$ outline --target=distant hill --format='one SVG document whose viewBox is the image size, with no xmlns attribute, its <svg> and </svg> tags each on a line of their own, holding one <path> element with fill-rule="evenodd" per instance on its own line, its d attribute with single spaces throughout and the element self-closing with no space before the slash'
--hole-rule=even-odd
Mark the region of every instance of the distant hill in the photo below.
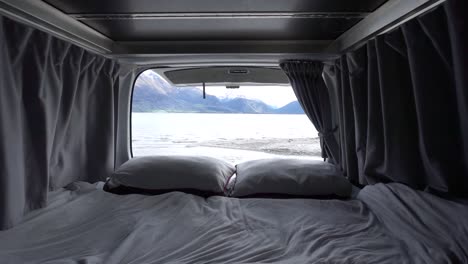
<svg viewBox="0 0 468 264">
<path fill-rule="evenodd" d="M 149 71 L 141 74 L 135 84 L 132 107 L 132 112 L 185 112 L 208 113 L 233 113 L 290 114 L 299 114 L 303 113 L 297 101 L 277 109 L 261 101 L 243 98 L 221 99 L 215 96 L 206 94 L 206 99 L 203 99 L 202 91 L 194 87 L 173 87 L 163 80 L 155 73 Z"/>
<path fill-rule="evenodd" d="M 275 113 L 278 114 L 304 114 L 304 111 L 298 101 L 294 101 L 280 108 L 275 110 Z"/>
</svg>

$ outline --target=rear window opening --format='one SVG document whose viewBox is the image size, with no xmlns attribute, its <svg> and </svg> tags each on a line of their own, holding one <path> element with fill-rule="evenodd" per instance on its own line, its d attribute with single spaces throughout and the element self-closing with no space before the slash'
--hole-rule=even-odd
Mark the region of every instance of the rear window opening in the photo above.
<svg viewBox="0 0 468 264">
<path fill-rule="evenodd" d="M 215 157 L 236 163 L 249 160 L 274 157 L 291 158 L 320 159 L 321 153 L 318 133 L 300 106 L 291 87 L 287 85 L 258 85 L 206 84 L 205 89 L 205 98 L 203 98 L 203 85 L 180 86 L 172 84 L 153 70 L 147 70 L 138 77 L 133 91 L 132 114 L 132 148 L 133 156 L 161 155 L 198 155 Z"/>
</svg>

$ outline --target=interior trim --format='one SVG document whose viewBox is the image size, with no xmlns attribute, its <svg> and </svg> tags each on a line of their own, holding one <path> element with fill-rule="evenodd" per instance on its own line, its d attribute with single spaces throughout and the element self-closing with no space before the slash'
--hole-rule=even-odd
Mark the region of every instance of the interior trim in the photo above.
<svg viewBox="0 0 468 264">
<path fill-rule="evenodd" d="M 126 69 L 122 69 L 122 74 L 120 80 L 120 86 L 118 100 L 116 103 L 118 105 L 116 121 L 116 145 L 114 169 L 118 168 L 119 166 L 133 157 L 132 140 L 132 112 L 133 92 L 136 80 L 137 80 L 140 74 L 146 70 L 146 68 L 130 68 Z"/>
<path fill-rule="evenodd" d="M 178 69 L 165 68 L 163 73 L 166 80 L 173 86 L 188 86 L 199 85 L 204 82 L 208 85 L 234 86 L 243 85 L 290 85 L 289 80 L 282 70 L 277 67 L 227 66 L 215 66 L 213 67 L 198 67 Z"/>
<path fill-rule="evenodd" d="M 231 18 L 364 18 L 370 14 L 369 12 L 215 12 L 187 12 L 181 13 L 135 13 L 91 14 L 87 13 L 71 14 L 68 15 L 78 20 L 125 20 L 148 19 L 154 20 L 157 19 L 201 19 L 224 18 L 228 19 Z"/>
<path fill-rule="evenodd" d="M 14 0 L 0 0 L 0 14 L 4 15 L 24 24 L 28 25 L 46 32 L 61 39 L 75 44 L 87 50 L 100 54 L 110 53 L 112 50 L 112 40 L 95 30 L 74 19 L 61 11 L 42 1 L 34 0 L 26 0 L 22 1 Z"/>
<path fill-rule="evenodd" d="M 389 0 L 375 11 L 336 39 L 327 49 L 328 52 L 333 52 L 344 53 L 358 46 L 371 38 L 389 31 L 394 28 L 399 26 L 405 22 L 420 15 L 425 12 L 445 2 L 447 0 Z"/>
<path fill-rule="evenodd" d="M 115 42 L 113 50 L 114 55 L 132 55 L 143 54 L 147 55 L 152 54 L 202 54 L 225 53 L 241 54 L 250 53 L 323 53 L 332 41 L 325 40 L 309 41 L 285 41 L 281 40 L 261 41 L 248 41 L 236 40 L 234 41 L 125 41 Z"/>
<path fill-rule="evenodd" d="M 339 58 L 340 54 L 322 54 L 318 53 L 312 54 L 289 54 L 285 53 L 281 54 L 274 54 L 257 53 L 243 54 L 239 53 L 231 54 L 218 54 L 165 54 L 117 55 L 113 57 L 123 63 L 132 64 L 136 64 L 140 66 L 150 67 L 165 67 L 169 66 L 174 67 L 186 67 L 209 66 L 273 66 L 278 67 L 280 61 L 285 60 L 291 60 L 295 59 L 300 60 L 318 60 L 326 62 Z"/>
<path fill-rule="evenodd" d="M 196 13 L 104 14 L 75 14 L 69 15 L 42 1 L 36 0 L 0 0 L 0 13 L 20 22 L 47 32 L 57 37 L 73 43 L 90 51 L 110 57 L 126 60 L 127 62 L 147 65 L 155 62 L 155 58 L 161 58 L 161 55 L 178 54 L 189 55 L 193 54 L 200 55 L 220 55 L 233 54 L 228 57 L 230 62 L 236 58 L 235 54 L 269 55 L 270 59 L 274 56 L 279 56 L 276 61 L 288 56 L 299 56 L 319 58 L 326 60 L 356 47 L 370 38 L 390 30 L 446 1 L 444 0 L 390 0 L 370 14 L 363 12 L 335 12 L 265 12 L 257 13 L 253 12 L 239 13 Z M 282 17 L 305 17 L 340 16 L 366 16 L 364 19 L 334 41 L 263 41 L 259 41 L 203 42 L 184 41 L 176 42 L 146 42 L 142 41 L 122 42 L 116 42 L 76 19 L 90 19 L 94 15 L 102 16 L 106 19 L 166 19 L 171 16 L 178 19 L 192 16 L 212 18 L 242 16 L 265 18 L 265 16 Z M 185 58 L 187 63 L 189 58 Z"/>
</svg>

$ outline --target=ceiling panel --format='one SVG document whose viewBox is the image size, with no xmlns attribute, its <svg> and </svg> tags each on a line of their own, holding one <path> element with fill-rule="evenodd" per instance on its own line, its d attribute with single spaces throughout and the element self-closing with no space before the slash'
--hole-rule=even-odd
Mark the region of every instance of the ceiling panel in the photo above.
<svg viewBox="0 0 468 264">
<path fill-rule="evenodd" d="M 48 3 L 115 41 L 129 41 L 133 42 L 144 41 L 247 41 L 261 40 L 294 41 L 334 40 L 386 2 L 386 0 L 214 0 L 105 0 L 94 1 L 88 0 L 44 0 Z"/>
<path fill-rule="evenodd" d="M 204 82 L 208 84 L 217 84 L 228 83 L 243 84 L 247 83 L 252 84 L 274 84 L 289 85 L 289 80 L 282 70 L 277 68 L 249 67 L 206 67 L 204 68 L 196 68 L 173 70 L 164 70 L 165 77 L 175 85 L 187 85 L 200 84 Z"/>
<path fill-rule="evenodd" d="M 94 13 L 98 14 L 119 13 L 142 13 L 155 12 L 159 13 L 174 12 L 372 12 L 387 0 L 195 0 L 93 0 L 45 0 L 49 3 L 66 13 Z"/>
<path fill-rule="evenodd" d="M 147 19 L 125 20 L 87 20 L 83 22 L 109 37 L 117 41 L 129 41 L 136 40 L 143 41 L 172 40 L 176 41 L 183 40 L 189 40 L 193 41 L 202 40 L 329 40 L 334 39 L 358 22 L 360 19 L 331 18 L 323 19 L 307 19 L 295 18 L 291 19 L 279 18 L 240 18 L 218 19 L 213 18 L 209 19 L 161 19 L 153 20 Z"/>
</svg>

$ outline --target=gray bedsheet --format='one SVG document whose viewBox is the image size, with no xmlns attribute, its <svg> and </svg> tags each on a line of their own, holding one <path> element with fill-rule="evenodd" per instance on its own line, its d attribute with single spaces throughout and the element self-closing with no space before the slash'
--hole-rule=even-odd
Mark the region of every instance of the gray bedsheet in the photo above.
<svg viewBox="0 0 468 264">
<path fill-rule="evenodd" d="M 72 190 L 61 190 L 51 194 L 49 207 L 30 213 L 23 223 L 9 230 L 0 232 L 0 263 L 211 263 L 411 263 L 446 263 L 450 261 L 467 261 L 467 206 L 457 203 L 445 201 L 430 195 L 413 191 L 401 185 L 377 185 L 364 188 L 358 195 L 358 199 L 345 201 L 335 200 L 294 199 L 286 200 L 256 199 L 241 199 L 218 197 L 204 198 L 176 192 L 157 196 L 130 195 L 120 196 L 104 192 L 87 183 L 75 183 Z"/>
</svg>

